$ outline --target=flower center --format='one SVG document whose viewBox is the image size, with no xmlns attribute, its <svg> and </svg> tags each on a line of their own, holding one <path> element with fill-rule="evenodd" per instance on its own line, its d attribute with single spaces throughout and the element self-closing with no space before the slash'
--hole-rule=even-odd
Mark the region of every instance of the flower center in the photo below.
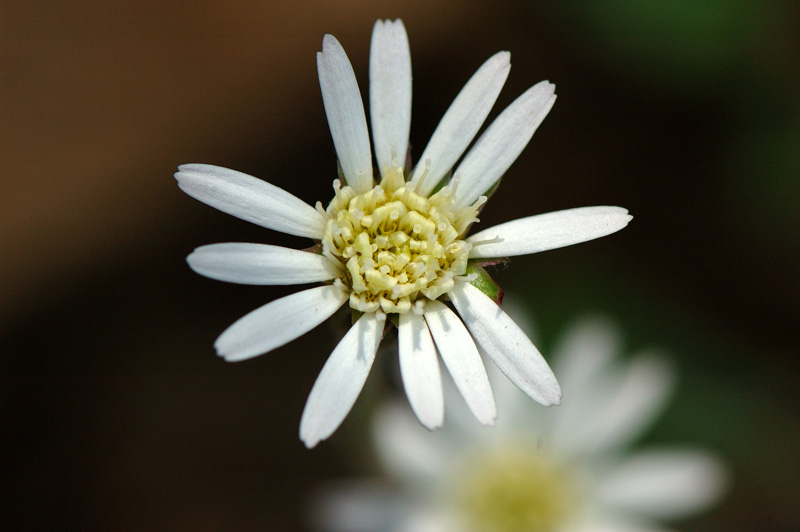
<svg viewBox="0 0 800 532">
<path fill-rule="evenodd" d="M 577 505 L 575 499 L 577 494 L 573 480 L 564 467 L 538 449 L 526 445 L 515 448 L 504 447 L 487 456 L 474 457 L 459 480 L 456 497 L 460 514 L 464 516 L 470 531 L 481 532 L 551 532 L 562 528 Z"/>
<path fill-rule="evenodd" d="M 465 208 L 455 208 L 454 186 L 444 187 L 429 198 L 415 193 L 416 183 L 405 183 L 401 166 L 394 164 L 385 174 L 380 183 L 367 192 L 358 194 L 349 186 L 342 187 L 339 180 L 334 181 L 335 196 L 326 211 L 329 216 L 322 241 L 323 254 L 345 266 L 341 281 L 350 289 L 350 307 L 361 312 L 405 313 L 411 310 L 421 312 L 426 299 L 434 300 L 453 288 L 456 276 L 465 274 L 471 244 L 459 239 L 471 223 L 477 221 L 477 208 L 485 199 Z"/>
</svg>

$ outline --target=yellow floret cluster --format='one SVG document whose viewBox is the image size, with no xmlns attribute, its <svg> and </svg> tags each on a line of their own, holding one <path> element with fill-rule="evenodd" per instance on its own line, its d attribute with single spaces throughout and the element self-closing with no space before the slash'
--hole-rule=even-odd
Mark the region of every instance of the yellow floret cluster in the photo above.
<svg viewBox="0 0 800 532">
<path fill-rule="evenodd" d="M 328 218 L 322 241 L 322 253 L 344 265 L 341 281 L 350 291 L 350 307 L 361 312 L 405 313 L 413 310 L 421 313 L 425 300 L 435 300 L 453 288 L 456 277 L 464 275 L 472 245 L 460 239 L 471 223 L 477 221 L 478 208 L 485 198 L 468 207 L 455 208 L 453 185 L 443 188 L 428 198 L 415 192 L 421 181 L 405 183 L 401 167 L 394 165 L 384 175 L 380 183 L 364 193 L 358 194 L 349 186 L 342 187 L 338 180 L 334 181 L 335 196 L 326 210 Z"/>
<path fill-rule="evenodd" d="M 565 529 L 570 517 L 570 511 L 575 512 L 580 509 L 581 489 L 572 471 L 540 449 L 533 449 L 528 442 L 522 443 L 518 446 L 504 446 L 484 455 L 474 457 L 457 478 L 455 500 L 459 511 L 471 525 L 468 532 L 552 532 Z"/>
</svg>

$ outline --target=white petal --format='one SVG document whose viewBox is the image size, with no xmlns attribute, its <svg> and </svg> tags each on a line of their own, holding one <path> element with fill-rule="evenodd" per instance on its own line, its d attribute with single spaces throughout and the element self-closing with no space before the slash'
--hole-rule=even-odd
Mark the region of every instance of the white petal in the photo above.
<svg viewBox="0 0 800 532">
<path fill-rule="evenodd" d="M 546 361 L 524 333 L 498 305 L 477 288 L 468 283 L 458 282 L 449 295 L 462 319 L 480 346 L 511 381 L 537 402 L 547 406 L 560 404 L 561 391 L 557 381 Z"/>
<path fill-rule="evenodd" d="M 596 494 L 600 502 L 613 506 L 621 510 L 653 518 L 665 519 L 682 518 L 707 508 L 716 502 L 725 491 L 726 479 L 726 470 L 719 460 L 707 453 L 690 450 L 663 450 L 638 453 L 626 461 L 601 482 Z"/>
<path fill-rule="evenodd" d="M 491 426 L 497 417 L 495 404 L 490 384 L 480 355 L 471 336 L 457 315 L 446 306 L 438 301 L 430 301 L 426 303 L 424 316 L 439 352 L 455 383 L 471 410 L 480 423 Z"/>
<path fill-rule="evenodd" d="M 456 206 L 465 206 L 473 204 L 480 196 L 485 194 L 502 176 L 523 150 L 555 102 L 554 85 L 546 81 L 542 81 L 529 89 L 519 97 L 498 116 L 465 157 L 454 173 L 461 180 L 456 192 Z"/>
<path fill-rule="evenodd" d="M 335 148 L 342 171 L 348 184 L 361 194 L 373 187 L 372 163 L 366 119 L 362 100 L 354 72 L 345 51 L 333 35 L 325 35 L 323 41 L 323 51 L 317 53 L 317 61 L 318 73 L 324 105 Z"/>
<path fill-rule="evenodd" d="M 609 376 L 598 375 L 599 385 L 588 385 L 579 392 L 572 391 L 577 396 L 574 407 L 586 409 L 581 417 L 583 421 L 572 427 L 561 443 L 562 447 L 573 447 L 579 453 L 599 453 L 628 444 L 641 435 L 664 409 L 673 391 L 675 382 L 675 371 L 667 358 L 652 353 L 634 357 L 620 373 Z"/>
<path fill-rule="evenodd" d="M 659 525 L 648 522 L 643 522 L 639 519 L 624 518 L 620 516 L 590 515 L 587 519 L 580 523 L 570 526 L 569 532 L 672 532 L 671 529 L 664 528 Z"/>
<path fill-rule="evenodd" d="M 498 419 L 490 433 L 495 434 L 498 440 L 505 438 L 514 438 L 520 436 L 521 431 L 535 430 L 537 434 L 533 437 L 539 437 L 548 431 L 552 415 L 550 409 L 531 406 L 530 397 L 519 389 L 516 385 L 506 378 L 495 364 L 486 364 L 486 369 L 492 388 L 499 414 Z M 505 293 L 502 302 L 502 309 L 536 346 L 536 339 L 542 336 L 537 334 L 532 314 L 522 301 L 516 299 L 513 293 Z M 558 417 L 562 416 L 563 405 L 554 413 Z M 519 419 L 527 419 L 524 430 L 519 423 Z M 555 374 L 559 376 L 559 384 L 562 376 L 553 368 Z"/>
<path fill-rule="evenodd" d="M 326 482 L 312 493 L 308 516 L 314 529 L 324 532 L 391 532 L 400 521 L 409 513 L 410 504 L 384 480 L 380 479 L 359 479 Z"/>
<path fill-rule="evenodd" d="M 398 338 L 400 369 L 405 390 L 412 408 L 422 425 L 432 430 L 440 427 L 443 423 L 444 407 L 441 375 L 435 347 L 427 326 L 422 316 L 410 312 L 399 315 Z"/>
<path fill-rule="evenodd" d="M 553 367 L 558 376 L 563 390 L 568 393 L 579 393 L 589 385 L 593 377 L 604 372 L 621 350 L 621 341 L 619 332 L 612 322 L 600 317 L 586 318 L 576 323 L 572 324 L 560 340 L 554 352 L 553 361 Z"/>
<path fill-rule="evenodd" d="M 261 285 L 290 285 L 326 281 L 338 277 L 342 271 L 332 261 L 323 255 L 271 245 L 248 243 L 222 243 L 199 247 L 186 258 L 190 267 L 199 274 L 218 280 L 242 284 Z"/>
<path fill-rule="evenodd" d="M 558 378 L 564 393 L 564 400 L 553 420 L 550 437 L 551 443 L 557 448 L 562 448 L 568 451 L 583 445 L 581 439 L 585 437 L 584 426 L 594 423 L 594 418 L 605 410 L 605 403 L 598 399 L 600 395 L 612 391 L 618 382 L 612 363 L 621 349 L 619 334 L 614 325 L 600 318 L 586 319 L 569 327 L 553 351 L 553 369 Z"/>
<path fill-rule="evenodd" d="M 239 361 L 266 353 L 295 339 L 309 331 L 327 319 L 347 301 L 348 294 L 335 285 L 325 285 L 296 293 L 271 302 L 253 311 L 241 318 L 222 333 L 215 343 L 218 354 L 228 361 Z"/>
<path fill-rule="evenodd" d="M 300 436 L 308 448 L 313 448 L 320 441 L 328 438 L 339 426 L 350 411 L 364 385 L 373 363 L 382 335 L 386 314 L 366 313 L 354 324 L 333 351 L 323 367 L 310 393 L 301 419 Z"/>
<path fill-rule="evenodd" d="M 392 164 L 392 152 L 403 167 L 406 159 L 411 119 L 412 82 L 411 71 L 411 60 L 408 39 L 402 20 L 390 21 L 378 20 L 375 24 L 372 36 L 370 58 L 370 112 L 374 145 L 378 167 L 381 173 Z"/>
<path fill-rule="evenodd" d="M 433 434 L 422 428 L 406 406 L 394 401 L 381 405 L 377 411 L 372 431 L 377 452 L 383 467 L 392 475 L 402 479 L 411 484 L 429 484 L 441 478 L 447 465 L 449 455 L 452 450 L 448 448 L 445 431 L 441 431 Z"/>
<path fill-rule="evenodd" d="M 594 206 L 557 211 L 518 219 L 486 229 L 469 237 L 467 241 L 475 245 L 470 254 L 470 258 L 484 258 L 507 257 L 535 253 L 576 244 L 611 234 L 624 228 L 632 218 L 624 208 L 609 206 Z M 486 242 L 494 239 L 501 239 L 496 242 Z"/>
<path fill-rule="evenodd" d="M 416 507 L 408 512 L 403 523 L 394 532 L 452 532 L 456 530 L 464 530 L 464 526 L 462 522 L 457 522 L 452 513 L 444 511 L 440 505 L 426 501 Z"/>
<path fill-rule="evenodd" d="M 318 240 L 322 238 L 326 220 L 324 216 L 308 204 L 282 189 L 255 177 L 236 171 L 216 166 L 203 164 L 183 164 L 175 175 L 181 189 L 194 198 L 228 214 L 261 226 L 288 234 L 307 237 Z"/>
<path fill-rule="evenodd" d="M 421 187 L 417 188 L 417 192 L 423 195 L 428 195 L 464 152 L 485 120 L 502 88 L 510 71 L 510 54 L 504 51 L 496 54 L 487 60 L 470 79 L 460 92 L 443 117 L 432 136 L 412 174 L 412 181 L 419 179 L 426 167 L 426 161 L 430 160 L 430 169 Z"/>
</svg>

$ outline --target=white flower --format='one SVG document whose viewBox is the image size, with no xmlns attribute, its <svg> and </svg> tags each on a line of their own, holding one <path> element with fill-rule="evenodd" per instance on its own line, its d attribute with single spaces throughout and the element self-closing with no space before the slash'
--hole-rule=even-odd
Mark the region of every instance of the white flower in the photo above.
<svg viewBox="0 0 800 532">
<path fill-rule="evenodd" d="M 327 360 L 311 392 L 301 421 L 300 436 L 309 448 L 331 435 L 347 415 L 365 383 L 390 314 L 398 330 L 400 366 L 405 389 L 414 412 L 425 427 L 433 429 L 442 425 L 444 408 L 437 349 L 478 421 L 490 425 L 496 417 L 495 404 L 476 343 L 518 387 L 543 405 L 559 404 L 561 391 L 551 369 L 527 337 L 485 292 L 492 283 L 474 259 L 489 259 L 544 251 L 601 237 L 623 228 L 631 218 L 623 208 L 604 206 L 572 209 L 519 219 L 464 237 L 489 193 L 529 140 L 555 101 L 554 85 L 542 81 L 525 92 L 496 118 L 448 178 L 450 171 L 472 141 L 497 98 L 510 69 L 508 52 L 501 52 L 488 59 L 465 85 L 437 127 L 416 168 L 404 167 L 411 117 L 411 73 L 409 47 L 405 30 L 400 21 L 375 23 L 370 58 L 370 109 L 375 153 L 380 176 L 374 176 L 365 112 L 352 68 L 340 43 L 327 34 L 317 60 L 322 96 L 344 183 L 334 180 L 335 196 L 326 209 L 318 202 L 316 209 L 282 189 L 240 172 L 203 164 L 181 165 L 175 176 L 184 192 L 222 211 L 273 230 L 313 239 L 318 244 L 312 252 L 251 243 L 227 243 L 199 247 L 187 259 L 197 273 L 216 279 L 243 284 L 283 284 L 326 283 L 265 304 L 234 323 L 215 341 L 216 350 L 228 361 L 238 361 L 266 353 L 310 331 L 347 302 L 358 319 Z M 460 318 L 443 301 L 451 301 Z"/>
<path fill-rule="evenodd" d="M 565 403 L 557 409 L 532 409 L 524 396 L 503 379 L 493 380 L 500 415 L 492 431 L 471 422 L 462 405 L 447 411 L 454 416 L 443 430 L 433 435 L 425 433 L 403 409 L 392 403 L 378 410 L 373 432 L 381 464 L 397 485 L 394 490 L 386 483 L 375 480 L 341 482 L 328 487 L 313 507 L 315 525 L 327 532 L 639 532 L 667 531 L 657 521 L 684 518 L 711 506 L 724 492 L 727 471 L 714 454 L 686 447 L 655 447 L 630 453 L 629 445 L 648 428 L 665 407 L 674 389 L 674 370 L 665 357 L 645 351 L 624 362 L 614 359 L 619 346 L 616 331 L 605 322 L 592 319 L 572 328 L 552 359 L 565 393 Z"/>
</svg>

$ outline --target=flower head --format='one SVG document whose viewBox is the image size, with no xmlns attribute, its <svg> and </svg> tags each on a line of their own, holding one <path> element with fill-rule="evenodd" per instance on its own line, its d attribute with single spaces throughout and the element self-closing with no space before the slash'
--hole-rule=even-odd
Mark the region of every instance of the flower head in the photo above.
<svg viewBox="0 0 800 532">
<path fill-rule="evenodd" d="M 690 516 L 713 505 L 725 491 L 726 468 L 712 453 L 686 447 L 656 447 L 632 452 L 629 445 L 649 427 L 669 401 L 676 377 L 667 357 L 650 351 L 639 352 L 624 363 L 616 359 L 618 344 L 616 331 L 607 321 L 587 319 L 571 328 L 552 360 L 568 398 L 558 410 L 531 409 L 524 396 L 502 379 L 492 380 L 501 414 L 493 431 L 472 424 L 460 404 L 447 411 L 453 415 L 444 430 L 433 436 L 424 433 L 404 409 L 391 402 L 376 412 L 374 438 L 381 463 L 399 490 L 378 481 L 343 482 L 322 493 L 314 510 L 319 528 L 327 532 L 453 532 L 639 532 L 666 531 L 656 522 Z"/>
<path fill-rule="evenodd" d="M 310 331 L 347 303 L 357 319 L 326 362 L 311 392 L 301 421 L 300 436 L 309 448 L 331 435 L 351 409 L 370 370 L 390 315 L 398 329 L 400 366 L 406 393 L 419 421 L 430 430 L 442 425 L 444 406 L 437 350 L 479 422 L 490 425 L 496 417 L 495 402 L 477 346 L 484 350 L 510 379 L 536 401 L 548 405 L 560 403 L 560 389 L 551 369 L 527 337 L 484 291 L 492 283 L 480 267 L 481 261 L 553 249 L 604 236 L 623 228 L 631 218 L 623 208 L 603 206 L 573 209 L 515 220 L 466 236 L 488 194 L 525 146 L 555 101 L 554 86 L 546 81 L 533 85 L 495 119 L 448 177 L 486 119 L 510 71 L 509 54 L 503 51 L 488 59 L 470 79 L 445 114 L 414 169 L 405 166 L 411 115 L 411 64 L 407 37 L 402 22 L 377 21 L 373 31 L 370 60 L 370 112 L 377 171 L 375 175 L 365 113 L 356 79 L 344 50 L 334 37 L 326 34 L 317 63 L 324 105 L 339 162 L 341 179 L 334 180 L 334 198 L 325 209 L 319 202 L 315 208 L 276 186 L 236 171 L 203 164 L 182 164 L 175 176 L 184 192 L 225 212 L 273 230 L 313 239 L 317 245 L 308 252 L 261 244 L 229 243 L 199 247 L 187 259 L 196 272 L 215 279 L 244 284 L 284 284 L 325 283 L 266 304 L 233 323 L 216 341 L 215 348 L 225 360 L 236 361 L 266 353 Z M 446 304 L 449 300 L 461 318 Z"/>
</svg>

